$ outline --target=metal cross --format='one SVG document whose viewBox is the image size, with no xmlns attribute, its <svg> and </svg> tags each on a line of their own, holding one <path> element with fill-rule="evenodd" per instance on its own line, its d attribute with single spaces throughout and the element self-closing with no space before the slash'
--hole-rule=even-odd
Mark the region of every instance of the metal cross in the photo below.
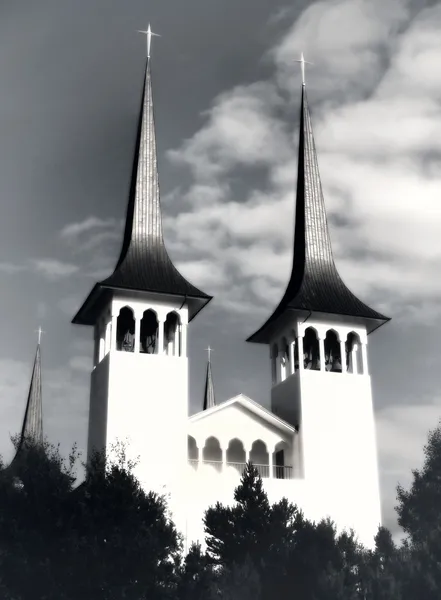
<svg viewBox="0 0 441 600">
<path fill-rule="evenodd" d="M 211 353 L 213 350 L 209 345 L 207 349 L 206 349 L 208 353 L 208 360 L 210 363 L 211 359 Z"/>
<path fill-rule="evenodd" d="M 41 340 L 41 335 L 47 333 L 40 328 L 42 327 L 39 327 L 38 330 L 35 330 L 36 333 L 38 333 L 38 344 L 40 344 Z"/>
<path fill-rule="evenodd" d="M 304 56 L 302 51 L 300 60 L 296 60 L 294 61 L 300 63 L 301 67 L 302 81 L 302 85 L 305 86 L 305 64 L 310 64 L 310 65 L 314 64 L 307 61 L 305 61 Z"/>
<path fill-rule="evenodd" d="M 151 44 L 151 40 L 153 36 L 160 37 L 162 37 L 160 35 L 152 32 L 151 29 L 150 22 L 146 31 L 142 30 L 138 30 L 139 33 L 142 33 L 146 35 L 147 39 L 147 58 L 150 58 Z"/>
</svg>

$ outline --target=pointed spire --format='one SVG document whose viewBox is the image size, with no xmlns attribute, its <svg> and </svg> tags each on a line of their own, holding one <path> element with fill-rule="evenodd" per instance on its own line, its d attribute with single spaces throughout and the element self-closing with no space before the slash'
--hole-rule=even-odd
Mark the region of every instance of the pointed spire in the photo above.
<svg viewBox="0 0 441 600">
<path fill-rule="evenodd" d="M 137 133 L 123 243 L 119 259 L 112 275 L 96 285 L 73 320 L 74 323 L 93 325 L 109 290 L 132 290 L 178 296 L 188 303 L 190 321 L 212 298 L 198 289 L 186 280 L 178 271 L 171 261 L 164 244 L 161 212 L 156 140 L 152 90 L 151 59 L 147 58 L 145 77 Z"/>
<path fill-rule="evenodd" d="M 248 338 L 248 342 L 269 343 L 275 321 L 288 310 L 311 312 L 323 313 L 353 317 L 364 322 L 369 333 L 390 319 L 369 307 L 356 297 L 344 284 L 337 270 L 334 261 L 319 170 L 310 114 L 305 86 L 303 81 L 301 103 L 296 206 L 295 215 L 294 254 L 292 271 L 286 291 L 279 305 L 269 319 L 258 331 Z"/>
<path fill-rule="evenodd" d="M 208 353 L 208 357 L 205 388 L 204 395 L 203 411 L 215 406 L 216 404 L 215 399 L 214 386 L 212 374 L 211 363 L 211 354 L 212 350 L 209 345 L 207 349 Z"/>
<path fill-rule="evenodd" d="M 41 345 L 40 347 L 42 329 L 38 329 L 38 340 L 36 352 L 25 412 L 19 441 L 17 449 L 16 456 L 20 453 L 23 444 L 25 440 L 32 440 L 38 444 L 43 444 L 43 427 L 42 404 L 41 366 Z"/>
</svg>

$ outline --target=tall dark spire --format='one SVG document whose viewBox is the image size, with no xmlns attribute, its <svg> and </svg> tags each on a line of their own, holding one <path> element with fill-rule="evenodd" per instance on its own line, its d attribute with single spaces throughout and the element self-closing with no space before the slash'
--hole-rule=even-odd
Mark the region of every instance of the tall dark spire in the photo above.
<svg viewBox="0 0 441 600">
<path fill-rule="evenodd" d="M 316 312 L 353 317 L 365 323 L 369 332 L 390 319 L 370 308 L 355 296 L 344 284 L 335 266 L 329 233 L 325 206 L 312 127 L 305 86 L 303 83 L 300 118 L 297 191 L 295 217 L 294 248 L 293 266 L 289 282 L 283 298 L 271 317 L 258 331 L 248 338 L 248 342 L 268 343 L 276 320 L 287 311 Z"/>
<path fill-rule="evenodd" d="M 41 366 L 40 336 L 39 336 L 29 390 L 23 422 L 15 458 L 18 456 L 22 449 L 23 443 L 28 440 L 41 445 L 43 442 L 43 427 L 42 404 Z"/>
<path fill-rule="evenodd" d="M 173 264 L 167 252 L 164 242 L 162 225 L 154 116 L 150 59 L 148 58 L 146 68 L 133 163 L 124 236 L 120 256 L 113 274 L 101 282 L 96 284 L 91 293 L 73 320 L 74 323 L 91 325 L 95 323 L 97 312 L 112 290 L 124 290 L 150 292 L 182 297 L 188 303 L 190 319 L 210 301 L 211 297 L 190 284 L 178 271 Z"/>
<path fill-rule="evenodd" d="M 211 363 L 211 348 L 208 348 L 208 359 L 207 366 L 205 387 L 204 396 L 203 410 L 206 410 L 215 406 L 216 405 L 215 398 L 214 386 L 212 374 Z"/>
</svg>

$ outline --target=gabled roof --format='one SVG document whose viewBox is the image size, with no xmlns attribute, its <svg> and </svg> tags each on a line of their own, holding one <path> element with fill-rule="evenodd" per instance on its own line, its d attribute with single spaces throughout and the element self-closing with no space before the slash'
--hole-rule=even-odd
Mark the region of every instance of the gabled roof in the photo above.
<svg viewBox="0 0 441 600">
<path fill-rule="evenodd" d="M 146 66 L 145 77 L 137 132 L 124 235 L 120 256 L 113 274 L 96 285 L 74 318 L 73 323 L 92 325 L 96 322 L 97 311 L 108 298 L 112 290 L 127 290 L 137 292 L 148 292 L 181 297 L 186 300 L 189 308 L 190 321 L 212 298 L 187 281 L 179 272 L 171 261 L 164 243 L 160 202 L 159 183 L 150 60 L 148 58 Z"/>
<path fill-rule="evenodd" d="M 199 412 L 189 417 L 189 422 L 192 423 L 208 418 L 234 405 L 240 405 L 272 425 L 287 432 L 293 433 L 296 431 L 294 427 L 267 409 L 243 394 L 240 394 L 211 408 Z"/>
<path fill-rule="evenodd" d="M 349 290 L 340 277 L 334 262 L 315 145 L 305 86 L 303 84 L 300 117 L 297 188 L 295 219 L 293 266 L 289 282 L 282 300 L 271 316 L 259 330 L 247 339 L 248 342 L 269 343 L 274 325 L 277 319 L 288 311 L 306 311 L 353 317 L 364 322 L 369 333 L 386 322 L 388 318 L 368 306 L 360 300 Z"/>
</svg>

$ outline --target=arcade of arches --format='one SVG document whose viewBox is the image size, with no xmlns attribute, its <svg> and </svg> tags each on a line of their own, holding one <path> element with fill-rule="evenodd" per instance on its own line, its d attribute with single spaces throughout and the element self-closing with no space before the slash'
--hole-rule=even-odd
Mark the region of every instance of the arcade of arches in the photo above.
<svg viewBox="0 0 441 600">
<path fill-rule="evenodd" d="M 186 356 L 186 328 L 177 312 L 171 310 L 162 322 L 155 311 L 151 309 L 146 310 L 137 318 L 132 308 L 125 305 L 113 319 L 109 314 L 99 325 L 98 333 L 99 339 L 95 345 L 94 365 L 98 364 L 110 350 L 147 354 L 166 355 L 176 357 Z"/>
<path fill-rule="evenodd" d="M 325 338 L 321 339 L 314 327 L 307 327 L 303 337 L 292 337 L 289 342 L 285 336 L 277 343 L 273 344 L 271 348 L 271 359 L 273 384 L 283 382 L 289 375 L 302 370 L 312 370 L 338 373 L 367 374 L 367 358 L 366 345 L 362 343 L 358 334 L 352 331 L 346 335 L 346 340 L 342 338 L 335 329 L 329 329 L 326 333 Z M 303 357 L 300 362 L 299 356 Z"/>
<path fill-rule="evenodd" d="M 281 441 L 268 451 L 267 444 L 259 439 L 254 441 L 249 449 L 239 438 L 231 439 L 225 447 L 216 437 L 210 435 L 199 447 L 194 437 L 188 435 L 188 462 L 195 470 L 208 466 L 219 472 L 225 472 L 232 469 L 242 474 L 247 462 L 252 461 L 262 478 L 293 479 L 293 467 L 291 463 L 291 447 L 285 441 Z"/>
</svg>

